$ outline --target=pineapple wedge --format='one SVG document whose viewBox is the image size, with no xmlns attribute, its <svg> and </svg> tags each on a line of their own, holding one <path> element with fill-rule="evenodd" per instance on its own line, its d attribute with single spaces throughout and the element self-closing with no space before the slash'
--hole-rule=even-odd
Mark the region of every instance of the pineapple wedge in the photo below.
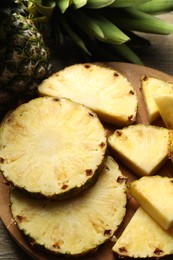
<svg viewBox="0 0 173 260">
<path fill-rule="evenodd" d="M 159 169 L 167 159 L 168 153 L 169 134 L 169 130 L 165 128 L 154 126 L 148 125 L 139 124 L 130 126 L 117 130 L 108 138 L 108 143 L 111 148 L 124 163 L 138 176 L 151 175 L 155 173 L 157 169 Z"/>
<path fill-rule="evenodd" d="M 109 68 L 103 67 L 93 64 L 75 64 L 64 69 L 50 76 L 48 79 L 44 80 L 38 88 L 38 91 L 41 96 L 47 95 L 50 96 L 65 97 L 75 101 L 83 104 L 90 108 L 97 113 L 100 119 L 109 123 L 115 124 L 120 126 L 124 126 L 132 124 L 136 119 L 137 108 L 138 102 L 136 93 L 133 87 L 127 78 L 118 72 Z"/>
<path fill-rule="evenodd" d="M 166 230 L 173 226 L 173 178 L 158 176 L 160 175 L 155 175 L 157 176 L 145 176 L 141 178 L 138 180 L 131 182 L 128 189 L 129 193 L 133 196 L 140 205 L 152 218 Z"/>
<path fill-rule="evenodd" d="M 159 95 L 169 94 L 173 94 L 173 83 L 164 81 L 157 78 L 150 77 L 146 77 L 146 76 L 141 79 L 141 83 L 143 95 L 148 115 L 148 119 L 151 124 L 153 122 L 160 117 L 159 111 L 157 106 L 155 102 L 154 96 Z"/>
<path fill-rule="evenodd" d="M 22 105 L 17 108 L 5 118 L 1 125 L 0 134 L 0 168 L 5 178 L 19 188 L 26 190 L 33 195 L 59 199 L 67 197 L 77 193 L 81 189 L 88 187 L 95 179 L 103 162 L 107 144 L 106 132 L 96 114 L 89 109 L 82 105 L 67 99 L 60 99 L 48 97 L 40 97 Z"/>
<path fill-rule="evenodd" d="M 125 256 L 137 258 L 143 258 L 150 257 L 157 258 L 165 256 L 173 253 L 173 228 L 168 231 L 161 228 L 162 227 L 156 223 L 140 206 L 135 213 L 122 234 L 113 247 L 112 250 L 116 253 L 121 256 Z"/>
<path fill-rule="evenodd" d="M 154 100 L 156 104 L 161 117 L 165 125 L 168 129 L 173 129 L 173 93 L 171 94 L 155 96 L 154 99 Z"/>
<path fill-rule="evenodd" d="M 88 189 L 80 195 L 67 200 L 61 201 L 39 200 L 30 198 L 16 190 L 11 191 L 11 210 L 14 218 L 19 228 L 24 234 L 30 238 L 32 244 L 36 245 L 53 253 L 76 256 L 77 255 L 84 254 L 94 249 L 112 237 L 122 221 L 126 212 L 126 204 L 127 200 L 126 195 L 126 177 L 122 175 L 117 163 L 109 155 L 106 159 L 104 167 L 95 185 Z"/>
</svg>

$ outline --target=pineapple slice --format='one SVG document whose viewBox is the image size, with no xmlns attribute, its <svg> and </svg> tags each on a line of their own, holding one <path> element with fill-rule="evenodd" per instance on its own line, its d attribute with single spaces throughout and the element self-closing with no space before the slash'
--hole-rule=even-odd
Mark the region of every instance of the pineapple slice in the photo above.
<svg viewBox="0 0 173 260">
<path fill-rule="evenodd" d="M 154 99 L 154 100 L 156 104 L 161 117 L 164 123 L 168 129 L 173 129 L 173 93 L 171 94 L 155 96 Z"/>
<path fill-rule="evenodd" d="M 150 257 L 157 258 L 165 256 L 173 253 L 173 228 L 168 231 L 161 228 L 162 227 L 156 223 L 140 206 L 135 213 L 122 234 L 113 247 L 112 251 L 122 256 L 125 256 L 137 258 L 143 258 Z"/>
<path fill-rule="evenodd" d="M 129 184 L 129 192 L 150 216 L 159 224 L 166 230 L 173 226 L 173 178 L 158 176 L 160 175 L 155 175 L 157 176 L 145 176 L 141 178 L 138 180 L 134 181 Z"/>
<path fill-rule="evenodd" d="M 138 124 L 122 128 L 124 129 L 116 130 L 108 139 L 109 145 L 112 149 L 123 162 L 132 170 L 139 176 L 148 175 L 154 174 L 158 168 L 160 168 L 166 160 L 168 155 L 169 130 L 165 128 L 154 126 L 148 125 Z"/>
<path fill-rule="evenodd" d="M 169 150 L 168 154 L 169 160 L 170 158 L 173 163 L 173 130 L 169 130 Z"/>
<path fill-rule="evenodd" d="M 122 126 L 128 125 L 134 122 L 136 118 L 137 106 L 138 102 L 136 93 L 133 87 L 129 81 L 123 75 L 116 71 L 109 68 L 103 67 L 93 64 L 77 64 L 67 67 L 63 70 L 56 73 L 49 77 L 48 79 L 44 80 L 38 88 L 38 91 L 41 96 L 45 95 L 52 96 L 65 97 L 75 101 L 83 104 L 87 106 L 97 113 L 100 119 L 109 123 L 116 124 Z"/>
<path fill-rule="evenodd" d="M 144 98 L 145 104 L 146 104 L 146 108 L 148 115 L 149 122 L 151 123 L 158 119 L 160 115 L 159 112 L 158 108 L 155 102 L 154 96 L 156 95 L 173 94 L 173 83 L 164 81 L 156 78 L 150 77 L 145 77 L 147 76 L 143 77 L 141 81 L 142 85 L 142 90 Z"/>
<path fill-rule="evenodd" d="M 33 245 L 37 245 L 53 253 L 56 253 L 70 255 L 77 255 L 86 253 L 94 249 L 112 237 L 125 216 L 127 199 L 126 196 L 126 177 L 122 175 L 117 163 L 109 155 L 106 159 L 105 164 L 98 180 L 95 185 L 85 191 L 82 195 L 74 197 L 70 199 L 62 201 L 39 200 L 30 198 L 16 190 L 13 190 L 11 194 L 11 210 L 14 218 L 20 230 L 22 230 L 31 240 Z"/>
<path fill-rule="evenodd" d="M 51 198 L 65 198 L 92 184 L 98 173 L 98 168 L 102 165 L 107 145 L 107 139 L 105 130 L 94 112 L 82 105 L 67 99 L 59 99 L 48 97 L 40 97 L 20 106 L 6 117 L 1 125 L 0 134 L 0 168 L 5 178 L 18 187 L 26 190 L 34 195 L 45 196 Z"/>
</svg>

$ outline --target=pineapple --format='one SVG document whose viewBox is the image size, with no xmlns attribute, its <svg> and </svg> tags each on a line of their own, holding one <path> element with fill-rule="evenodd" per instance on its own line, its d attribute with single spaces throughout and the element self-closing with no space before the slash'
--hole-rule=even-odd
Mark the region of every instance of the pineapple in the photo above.
<svg viewBox="0 0 173 260">
<path fill-rule="evenodd" d="M 56 39 L 52 46 L 62 46 L 74 43 L 81 51 L 77 50 L 77 54 L 75 60 L 109 60 L 119 60 L 120 57 L 131 62 L 141 64 L 143 63 L 133 50 L 138 46 L 144 47 L 149 45 L 149 41 L 135 33 L 137 32 L 141 32 L 166 35 L 173 32 L 173 25 L 155 16 L 156 13 L 168 12 L 173 10 L 173 5 L 170 0 L 166 1 L 165 0 L 163 5 L 160 0 L 154 0 L 150 1 L 142 0 L 76 0 L 53 0 L 49 1 L 33 0 L 29 1 L 29 8 L 32 12 L 34 21 L 45 21 L 49 28 L 51 39 Z M 65 50 L 64 55 L 61 51 L 63 58 L 67 59 L 67 54 Z M 43 23 L 38 27 L 44 27 Z M 67 53 L 71 55 L 71 51 Z"/>
<path fill-rule="evenodd" d="M 155 95 L 154 100 L 156 104 L 160 115 L 165 125 L 168 129 L 173 129 L 173 93 L 171 94 L 167 94 L 156 96 Z"/>
<path fill-rule="evenodd" d="M 150 8 L 150 3 L 146 7 L 143 0 L 122 2 L 113 0 L 105 0 L 101 1 L 93 0 L 77 1 L 79 0 L 67 1 L 57 1 L 53 0 L 49 1 L 27 0 L 1 0 L 0 7 L 0 115 L 1 117 L 10 109 L 15 107 L 21 103 L 36 96 L 37 85 L 50 75 L 51 71 L 48 51 L 41 34 L 44 34 L 44 38 L 52 53 L 56 47 L 59 51 L 56 57 L 62 59 L 62 54 L 68 63 L 66 52 L 61 51 L 66 46 L 72 43 L 81 49 L 80 55 L 70 57 L 70 64 L 72 58 L 76 61 L 111 60 L 116 60 L 120 57 L 134 63 L 142 64 L 142 62 L 133 51 L 130 46 L 145 45 L 149 42 L 138 35 L 133 31 L 162 34 L 168 34 L 173 32 L 173 25 L 162 20 L 154 16 L 156 6 L 157 12 L 171 11 L 173 7 L 170 3 L 162 5 L 151 2 L 151 13 L 149 12 Z M 130 45 L 127 43 L 131 41 Z"/>
<path fill-rule="evenodd" d="M 152 218 L 166 230 L 173 226 L 173 202 L 172 204 L 173 198 L 173 178 L 158 176 L 160 175 L 155 175 L 157 176 L 145 176 L 141 178 L 138 180 L 131 182 L 128 189 L 129 193 L 133 196 L 140 205 Z"/>
<path fill-rule="evenodd" d="M 154 126 L 149 125 L 137 124 L 138 125 L 133 125 L 125 128 L 116 130 L 108 139 L 108 143 L 110 147 L 117 155 L 136 175 L 140 176 L 147 175 L 151 175 L 155 173 L 163 164 L 167 159 L 168 155 L 169 137 L 169 130 L 165 128 Z"/>
<path fill-rule="evenodd" d="M 66 198 L 89 186 L 96 178 L 103 162 L 107 144 L 107 139 L 105 130 L 94 112 L 84 106 L 67 99 L 60 99 L 48 97 L 42 97 L 31 100 L 30 102 L 21 105 L 8 115 L 2 122 L 0 132 L 0 168 L 5 178 L 19 188 L 23 189 L 32 194 L 32 195 L 53 198 Z"/>
<path fill-rule="evenodd" d="M 148 257 L 159 258 L 173 253 L 173 228 L 168 231 L 163 229 L 140 207 L 139 207 L 135 213 L 122 234 L 113 247 L 112 250 L 116 253 L 121 256 L 125 256 L 137 258 L 144 258 Z"/>
<path fill-rule="evenodd" d="M 79 196 L 63 201 L 38 200 L 30 198 L 16 190 L 12 190 L 10 197 L 12 214 L 19 228 L 29 239 L 33 245 L 39 246 L 47 250 L 51 253 L 76 256 L 77 255 L 84 254 L 94 249 L 112 237 L 122 221 L 126 211 L 126 178 L 122 174 L 116 162 L 109 155 L 105 161 L 104 167 L 96 184 Z"/>
<path fill-rule="evenodd" d="M 100 119 L 107 122 L 118 125 L 123 126 L 131 124 L 135 121 L 136 117 L 137 107 L 138 102 L 136 93 L 133 87 L 126 77 L 114 70 L 94 64 L 88 64 L 76 64 L 68 67 L 52 75 L 41 83 L 38 89 L 40 95 L 56 96 L 69 98 L 75 101 L 83 104 L 89 107 L 96 112 Z"/>
<path fill-rule="evenodd" d="M 170 130 L 169 135 L 169 149 L 168 156 L 171 160 L 173 163 L 173 130 Z"/>
<path fill-rule="evenodd" d="M 159 110 L 157 105 L 155 102 L 155 96 L 159 96 L 167 94 L 173 94 L 173 83 L 164 81 L 160 79 L 151 77 L 145 77 L 147 76 L 143 77 L 141 82 L 142 86 L 142 90 L 147 111 L 148 115 L 148 119 L 151 124 L 153 122 L 160 117 Z"/>
<path fill-rule="evenodd" d="M 37 96 L 37 86 L 42 80 L 50 75 L 51 71 L 51 67 L 49 59 L 49 53 L 42 36 L 35 26 L 31 19 L 27 18 L 26 14 L 22 9 L 22 5 L 18 5 L 14 0 L 7 0 L 5 1 L 1 1 L 0 20 L 0 43 L 1 41 L 0 50 L 0 110 L 1 118 L 9 109 L 13 108 L 23 102 Z"/>
</svg>

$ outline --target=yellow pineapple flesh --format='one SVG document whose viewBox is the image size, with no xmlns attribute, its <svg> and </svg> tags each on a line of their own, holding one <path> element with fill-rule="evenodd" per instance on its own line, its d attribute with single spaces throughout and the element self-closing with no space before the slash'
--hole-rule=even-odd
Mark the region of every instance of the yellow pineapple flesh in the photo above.
<svg viewBox="0 0 173 260">
<path fill-rule="evenodd" d="M 32 244 L 41 246 L 42 247 L 50 252 L 59 254 L 72 255 L 74 256 L 86 253 L 94 249 L 112 237 L 124 218 L 126 211 L 126 177 L 122 175 L 117 163 L 113 159 L 112 157 L 108 156 L 105 161 L 104 167 L 96 184 L 81 194 L 70 199 L 62 201 L 56 201 L 32 199 L 16 190 L 12 190 L 10 197 L 12 214 L 20 230 L 31 239 Z"/>
<path fill-rule="evenodd" d="M 99 169 L 102 165 L 107 146 L 107 139 L 105 130 L 97 116 L 94 112 L 82 105 L 67 99 L 60 99 L 49 97 L 40 97 L 18 107 L 3 120 L 0 131 L 0 168 L 5 178 L 16 186 L 20 188 L 24 189 L 33 195 L 40 196 L 45 196 L 51 198 L 63 198 L 70 196 L 78 191 L 91 185 L 95 178 L 99 173 Z"/>
<path fill-rule="evenodd" d="M 157 119 L 160 117 L 159 111 L 156 102 L 155 104 L 155 99 L 154 97 L 158 95 L 160 96 L 166 94 L 173 94 L 173 83 L 164 81 L 160 79 L 151 77 L 146 77 L 146 76 L 141 79 L 141 83 L 143 95 L 148 115 L 148 119 L 150 123 L 152 123 Z"/>
<path fill-rule="evenodd" d="M 70 98 L 70 99 L 83 104 L 90 108 L 97 113 L 98 117 L 104 121 L 114 124 L 122 126 L 129 125 L 133 123 L 136 119 L 138 101 L 136 93 L 133 87 L 126 77 L 120 73 L 114 70 L 109 68 L 103 67 L 93 64 L 75 64 L 64 69 L 52 75 L 47 79 L 42 82 L 38 88 L 38 91 L 41 96 L 45 95 Z"/>
<path fill-rule="evenodd" d="M 173 229 L 166 231 L 151 218 L 142 207 L 139 207 L 133 216 L 125 229 L 122 234 L 113 247 L 112 250 L 116 253 L 121 256 L 125 256 L 137 258 L 143 258 L 150 257 L 157 258 L 172 254 L 173 252 Z"/>
<path fill-rule="evenodd" d="M 128 188 L 129 192 L 146 212 L 159 224 L 166 230 L 173 226 L 173 202 L 172 204 L 173 198 L 173 178 L 158 176 L 160 175 L 155 175 L 157 176 L 145 176 L 137 180 L 130 183 Z"/>
<path fill-rule="evenodd" d="M 116 130 L 108 139 L 108 143 L 111 148 L 116 154 L 135 174 L 139 176 L 150 175 L 154 174 L 164 163 L 167 159 L 168 155 L 169 133 L 168 129 L 161 127 L 153 126 L 149 125 L 137 124 L 138 125 L 133 125 L 120 129 Z"/>
<path fill-rule="evenodd" d="M 165 125 L 168 129 L 173 129 L 173 92 L 172 94 L 168 94 L 160 95 L 158 97 L 158 95 L 154 97 L 154 100 L 156 104 L 160 115 Z"/>
</svg>

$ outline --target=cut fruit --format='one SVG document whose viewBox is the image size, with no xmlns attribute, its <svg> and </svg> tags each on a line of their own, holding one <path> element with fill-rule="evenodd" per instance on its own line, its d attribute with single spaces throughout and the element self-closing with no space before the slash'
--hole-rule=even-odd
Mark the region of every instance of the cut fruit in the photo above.
<svg viewBox="0 0 173 260">
<path fill-rule="evenodd" d="M 122 221 L 125 215 L 127 198 L 126 197 L 126 177 L 122 175 L 117 163 L 109 155 L 105 162 L 104 167 L 95 185 L 87 190 L 81 195 L 67 200 L 61 201 L 39 200 L 30 198 L 16 190 L 13 190 L 11 194 L 11 210 L 14 218 L 20 230 L 22 230 L 25 235 L 29 237 L 33 245 L 38 245 L 51 252 L 56 253 L 70 255 L 77 255 L 86 253 L 94 249 L 112 237 Z"/>
<path fill-rule="evenodd" d="M 156 104 L 161 117 L 165 125 L 168 129 L 173 129 L 173 93 L 171 94 L 155 96 L 154 99 L 154 100 Z"/>
<path fill-rule="evenodd" d="M 103 67 L 93 64 L 75 64 L 64 69 L 54 74 L 47 79 L 42 82 L 38 89 L 40 95 L 43 96 L 44 95 L 70 98 L 70 99 L 83 104 L 95 111 L 101 120 L 122 126 L 130 125 L 136 120 L 137 106 L 138 104 L 136 92 L 131 84 L 127 79 L 127 78 L 118 72 L 109 68 Z"/>
<path fill-rule="evenodd" d="M 19 188 L 25 189 L 33 195 L 44 196 L 51 198 L 64 198 L 72 195 L 87 187 L 92 184 L 98 174 L 98 168 L 102 165 L 107 145 L 107 139 L 105 131 L 97 116 L 94 112 L 82 105 L 67 99 L 59 99 L 48 97 L 40 97 L 20 106 L 6 117 L 1 125 L 0 136 L 0 168 L 5 178 Z"/>
<path fill-rule="evenodd" d="M 141 178 L 138 180 L 134 181 L 129 184 L 129 192 L 136 200 L 145 211 L 159 224 L 166 230 L 173 226 L 173 178 L 165 177 L 163 177 L 158 175 L 156 176 L 145 176 Z"/>
<path fill-rule="evenodd" d="M 149 125 L 138 124 L 134 125 L 121 129 L 117 130 L 108 138 L 109 145 L 119 158 L 135 173 L 139 176 L 147 175 L 151 175 L 155 173 L 163 164 L 167 160 L 168 154 L 169 134 L 169 130 L 165 128 L 154 126 Z"/>
<path fill-rule="evenodd" d="M 169 150 L 168 154 L 169 160 L 170 158 L 173 163 L 173 130 L 169 130 Z"/>
<path fill-rule="evenodd" d="M 149 122 L 151 123 L 153 122 L 160 117 L 159 111 L 154 99 L 154 96 L 158 95 L 171 94 L 173 95 L 173 83 L 164 81 L 156 78 L 148 77 L 143 77 L 141 81 L 142 86 L 142 90 L 144 98 L 145 104 L 146 104 L 146 108 L 148 115 Z"/>
<path fill-rule="evenodd" d="M 168 231 L 163 229 L 140 207 L 139 207 L 132 218 L 122 234 L 113 247 L 113 251 L 121 256 L 125 256 L 137 258 L 143 258 L 150 257 L 157 258 L 165 256 L 173 253 L 173 228 Z"/>
</svg>

